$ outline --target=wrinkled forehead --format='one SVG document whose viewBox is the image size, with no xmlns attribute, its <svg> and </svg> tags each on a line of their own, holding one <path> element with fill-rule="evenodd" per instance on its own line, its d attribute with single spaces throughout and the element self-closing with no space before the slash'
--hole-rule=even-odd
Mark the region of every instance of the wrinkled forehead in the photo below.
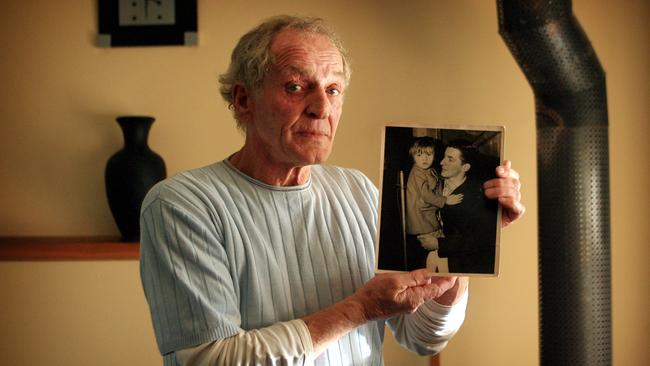
<svg viewBox="0 0 650 366">
<path fill-rule="evenodd" d="M 322 68 L 333 74 L 344 75 L 343 64 L 343 58 L 339 51 L 329 38 L 325 35 L 311 32 L 290 29 L 282 31 L 275 36 L 271 44 L 271 53 L 273 66 L 281 70 L 287 70 L 293 72 L 310 72 L 315 68 Z"/>
</svg>

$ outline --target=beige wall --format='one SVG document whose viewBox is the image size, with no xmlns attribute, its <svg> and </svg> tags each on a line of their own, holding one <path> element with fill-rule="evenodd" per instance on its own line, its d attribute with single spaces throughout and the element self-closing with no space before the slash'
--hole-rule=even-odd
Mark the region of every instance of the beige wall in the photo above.
<svg viewBox="0 0 650 366">
<path fill-rule="evenodd" d="M 117 233 L 104 196 L 103 171 L 107 158 L 121 146 L 121 135 L 113 117 L 126 114 L 150 114 L 157 118 L 150 137 L 151 147 L 165 158 L 169 173 L 203 165 L 227 156 L 240 146 L 242 140 L 217 92 L 216 78 L 225 69 L 229 51 L 240 35 L 264 17 L 277 13 L 318 14 L 332 21 L 352 51 L 354 73 L 332 163 L 358 168 L 378 183 L 380 126 L 387 122 L 502 124 L 507 127 L 506 157 L 513 160 L 522 175 L 524 200 L 529 209 L 527 216 L 502 234 L 502 275 L 497 279 L 474 279 L 466 325 L 441 356 L 444 365 L 529 365 L 538 363 L 536 188 L 534 108 L 531 89 L 497 32 L 495 1 L 335 1 L 321 2 L 279 1 L 199 1 L 200 47 L 101 49 L 93 47 L 95 28 L 95 1 L 0 1 L 0 201 L 0 235 L 93 235 Z M 650 237 L 648 187 L 650 64 L 648 16 L 650 5 L 646 0 L 631 0 L 618 3 L 605 0 L 575 0 L 573 6 L 606 71 L 609 95 L 614 344 L 615 365 L 645 365 L 649 355 L 650 330 L 647 262 Z M 155 365 L 160 364 L 135 262 L 0 262 L 0 351 L 4 363 L 14 365 Z M 400 353 L 390 352 L 387 365 L 407 364 Z"/>
</svg>

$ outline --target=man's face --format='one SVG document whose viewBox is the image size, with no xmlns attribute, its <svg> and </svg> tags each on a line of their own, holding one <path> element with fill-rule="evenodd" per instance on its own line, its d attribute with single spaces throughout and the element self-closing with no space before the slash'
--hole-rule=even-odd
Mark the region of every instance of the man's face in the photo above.
<svg viewBox="0 0 650 366">
<path fill-rule="evenodd" d="M 426 169 L 430 168 L 433 162 L 434 157 L 432 152 L 429 152 L 424 150 L 420 150 L 416 152 L 415 152 L 413 156 L 414 164 L 422 169 Z"/>
<path fill-rule="evenodd" d="M 441 171 L 441 175 L 445 178 L 450 178 L 463 177 L 470 167 L 470 164 L 462 163 L 460 150 L 452 147 L 448 147 L 445 151 L 444 157 L 440 164 L 442 168 Z"/>
<path fill-rule="evenodd" d="M 274 60 L 260 89 L 252 92 L 249 98 L 249 112 L 244 117 L 247 134 L 247 142 L 262 154 L 266 154 L 272 163 L 294 167 L 320 163 L 325 161 L 329 156 L 342 110 L 345 81 L 342 57 L 337 49 L 326 36 L 293 30 L 286 30 L 277 34 L 271 45 L 271 50 Z"/>
</svg>

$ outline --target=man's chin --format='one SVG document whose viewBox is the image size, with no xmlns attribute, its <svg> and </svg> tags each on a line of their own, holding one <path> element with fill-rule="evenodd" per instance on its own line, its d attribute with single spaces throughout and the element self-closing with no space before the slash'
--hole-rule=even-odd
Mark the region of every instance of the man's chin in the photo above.
<svg viewBox="0 0 650 366">
<path fill-rule="evenodd" d="M 328 146 L 323 146 L 319 143 L 317 146 L 313 146 L 301 149 L 295 152 L 295 156 L 297 160 L 304 163 L 304 165 L 309 165 L 325 163 L 329 157 L 332 149 Z"/>
<path fill-rule="evenodd" d="M 325 163 L 328 160 L 329 154 L 324 154 L 326 155 L 321 155 L 313 156 L 304 160 L 306 161 L 308 165 L 313 165 Z"/>
</svg>

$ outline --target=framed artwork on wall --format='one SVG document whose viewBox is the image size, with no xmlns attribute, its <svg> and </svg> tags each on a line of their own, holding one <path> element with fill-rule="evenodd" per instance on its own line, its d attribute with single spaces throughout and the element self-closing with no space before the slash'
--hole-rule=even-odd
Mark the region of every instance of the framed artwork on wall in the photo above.
<svg viewBox="0 0 650 366">
<path fill-rule="evenodd" d="M 198 45 L 197 8 L 197 0 L 98 0 L 98 23 L 97 46 L 102 47 L 166 46 L 175 45 Z"/>
</svg>

